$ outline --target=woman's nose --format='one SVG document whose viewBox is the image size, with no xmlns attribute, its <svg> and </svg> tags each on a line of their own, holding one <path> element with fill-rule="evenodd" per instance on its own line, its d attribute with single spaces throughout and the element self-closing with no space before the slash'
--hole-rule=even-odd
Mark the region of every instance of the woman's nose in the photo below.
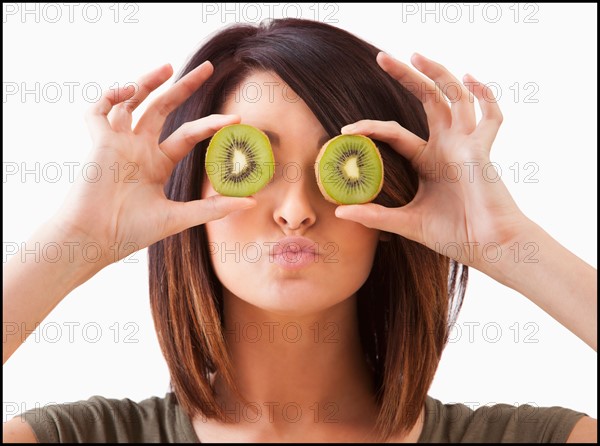
<svg viewBox="0 0 600 446">
<path fill-rule="evenodd" d="M 315 195 L 312 186 L 317 187 L 316 184 L 312 185 L 309 178 L 304 174 L 303 177 L 294 181 L 283 178 L 277 191 L 276 204 L 273 217 L 276 222 L 283 230 L 292 231 L 305 230 L 314 225 L 317 218 L 314 206 Z"/>
</svg>

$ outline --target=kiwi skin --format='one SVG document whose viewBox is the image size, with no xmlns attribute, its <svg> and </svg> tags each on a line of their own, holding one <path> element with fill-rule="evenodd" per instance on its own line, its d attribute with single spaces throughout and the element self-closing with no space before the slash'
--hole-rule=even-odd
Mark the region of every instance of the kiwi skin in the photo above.
<svg viewBox="0 0 600 446">
<path fill-rule="evenodd" d="M 373 201 L 381 191 L 384 181 L 384 168 L 382 158 L 379 150 L 376 144 L 369 138 L 363 135 L 338 135 L 325 143 L 319 151 L 315 164 L 315 172 L 317 180 L 317 183 L 321 193 L 326 200 L 337 205 L 345 205 L 349 204 L 338 201 L 329 195 L 321 182 L 321 178 L 319 172 L 319 166 L 321 158 L 325 153 L 328 146 L 330 144 L 338 139 L 348 136 L 358 136 L 369 140 L 369 143 L 374 145 L 376 150 L 375 150 L 381 164 L 382 172 L 381 180 L 377 190 L 373 195 L 372 198 L 364 203 Z M 357 204 L 364 204 L 362 203 L 354 203 Z"/>
</svg>

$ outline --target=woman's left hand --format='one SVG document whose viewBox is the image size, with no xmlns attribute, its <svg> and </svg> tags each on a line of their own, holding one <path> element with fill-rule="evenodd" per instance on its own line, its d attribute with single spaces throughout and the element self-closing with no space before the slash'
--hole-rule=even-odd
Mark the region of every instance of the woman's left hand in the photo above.
<svg viewBox="0 0 600 446">
<path fill-rule="evenodd" d="M 418 192 L 412 201 L 403 207 L 389 208 L 373 203 L 343 206 L 336 208 L 336 217 L 355 221 L 369 227 L 395 233 L 420 243 L 463 264 L 472 266 L 489 274 L 490 268 L 494 268 L 499 256 L 515 255 L 509 249 L 530 222 L 518 208 L 490 161 L 489 154 L 503 117 L 491 91 L 471 76 L 465 75 L 463 84 L 443 66 L 420 55 L 413 55 L 411 62 L 424 76 L 405 64 L 382 52 L 376 59 L 382 69 L 405 86 L 422 101 L 426 112 L 430 134 L 429 140 L 425 141 L 394 121 L 363 120 L 342 128 L 342 134 L 360 134 L 385 142 L 410 161 L 419 175 Z M 482 119 L 476 123 L 473 95 L 477 98 L 482 112 Z"/>
</svg>

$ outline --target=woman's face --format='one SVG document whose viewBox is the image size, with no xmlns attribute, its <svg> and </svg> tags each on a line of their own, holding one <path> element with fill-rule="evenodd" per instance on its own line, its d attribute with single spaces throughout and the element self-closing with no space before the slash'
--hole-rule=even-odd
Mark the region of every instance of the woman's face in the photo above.
<svg viewBox="0 0 600 446">
<path fill-rule="evenodd" d="M 338 219 L 334 213 L 336 206 L 323 198 L 316 182 L 314 166 L 319 149 L 328 138 L 324 129 L 305 103 L 276 75 L 265 72 L 258 72 L 251 75 L 231 93 L 220 113 L 240 115 L 242 123 L 254 126 L 264 131 L 270 137 L 275 159 L 274 177 L 267 186 L 254 195 L 257 205 L 251 209 L 235 212 L 222 219 L 206 223 L 206 228 L 213 267 L 224 288 L 251 305 L 280 315 L 295 316 L 307 315 L 324 310 L 343 301 L 355 293 L 366 280 L 370 272 L 380 232 L 349 221 Z M 202 192 L 202 198 L 217 195 L 205 174 Z M 307 248 L 298 252 L 302 245 L 301 240 L 287 237 L 305 237 L 316 253 Z"/>
</svg>

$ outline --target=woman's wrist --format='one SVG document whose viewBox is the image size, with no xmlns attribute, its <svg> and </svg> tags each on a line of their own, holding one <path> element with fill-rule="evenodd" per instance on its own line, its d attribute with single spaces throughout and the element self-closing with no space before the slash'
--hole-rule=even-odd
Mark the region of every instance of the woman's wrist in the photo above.
<svg viewBox="0 0 600 446">
<path fill-rule="evenodd" d="M 479 264 L 474 267 L 501 283 L 513 289 L 519 291 L 525 287 L 531 279 L 524 270 L 535 265 L 539 264 L 540 246 L 547 245 L 549 236 L 541 227 L 527 217 L 523 216 L 515 223 L 510 235 L 506 235 L 500 240 L 488 243 L 482 247 L 482 253 Z"/>
<path fill-rule="evenodd" d="M 33 261 L 39 264 L 43 271 L 53 271 L 54 278 L 53 282 L 67 293 L 88 280 L 107 265 L 105 249 L 96 240 L 92 240 L 85 232 L 66 221 L 56 217 L 49 219 L 25 244 L 18 260 L 22 263 L 29 263 Z"/>
</svg>

